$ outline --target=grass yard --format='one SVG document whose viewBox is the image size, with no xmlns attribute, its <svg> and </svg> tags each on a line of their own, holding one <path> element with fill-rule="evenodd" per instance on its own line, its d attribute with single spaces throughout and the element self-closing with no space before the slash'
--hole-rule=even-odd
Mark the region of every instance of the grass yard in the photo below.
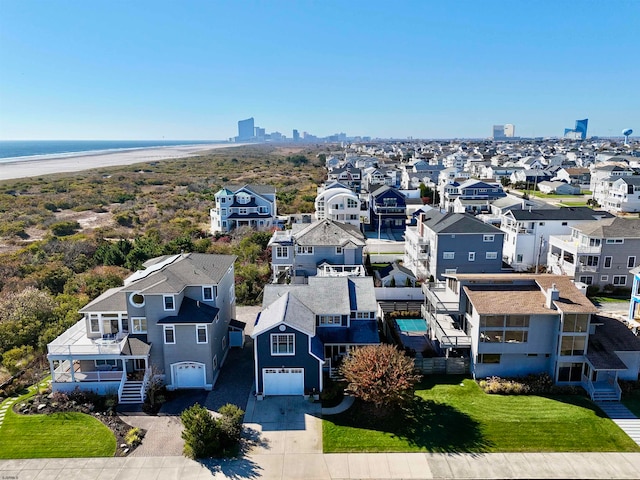
<svg viewBox="0 0 640 480">
<path fill-rule="evenodd" d="M 31 458 L 92 457 L 113 456 L 116 450 L 116 439 L 110 429 L 94 418 L 86 414 L 71 412 L 60 413 L 48 415 L 17 415 L 10 407 L 0 427 L 0 459 Z M 36 391 L 31 389 L 29 394 L 24 395 L 15 403 L 18 404 Z"/>
<path fill-rule="evenodd" d="M 590 297 L 589 298 L 595 306 L 605 303 L 629 303 L 629 297 L 617 296 L 610 296 L 598 295 Z"/>
<path fill-rule="evenodd" d="M 343 414 L 327 417 L 323 421 L 323 443 L 325 453 L 340 452 L 502 452 L 640 451 L 639 447 L 589 400 L 579 396 L 568 396 L 549 398 L 534 396 L 502 396 L 484 394 L 473 380 L 456 377 L 442 377 L 438 376 L 421 383 L 416 393 L 416 400 L 407 413 L 390 415 L 385 418 L 376 417 L 359 403 Z"/>
<path fill-rule="evenodd" d="M 571 202 L 563 201 L 559 204 L 562 206 L 569 207 L 574 207 L 587 206 L 587 205 L 586 201 L 579 201 Z"/>
</svg>

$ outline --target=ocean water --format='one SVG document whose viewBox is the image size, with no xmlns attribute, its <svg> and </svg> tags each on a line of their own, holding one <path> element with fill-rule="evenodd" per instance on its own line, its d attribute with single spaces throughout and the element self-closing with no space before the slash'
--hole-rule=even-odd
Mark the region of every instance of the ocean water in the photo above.
<svg viewBox="0 0 640 480">
<path fill-rule="evenodd" d="M 31 158 L 61 157 L 81 153 L 92 153 L 108 151 L 123 151 L 135 149 L 158 147 L 195 145 L 221 143 L 220 141 L 158 140 L 145 140 L 141 141 L 127 140 L 122 141 L 114 140 L 49 140 L 27 141 L 0 141 L 0 162 L 33 159 Z"/>
</svg>

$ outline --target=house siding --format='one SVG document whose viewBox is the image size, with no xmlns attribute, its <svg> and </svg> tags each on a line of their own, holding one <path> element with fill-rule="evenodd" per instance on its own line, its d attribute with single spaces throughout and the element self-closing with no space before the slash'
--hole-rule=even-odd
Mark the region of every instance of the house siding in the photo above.
<svg viewBox="0 0 640 480">
<path fill-rule="evenodd" d="M 322 389 L 320 380 L 321 370 L 318 365 L 319 361 L 309 353 L 309 337 L 305 334 L 294 329 L 286 325 L 285 331 L 280 331 L 277 326 L 260 334 L 256 339 L 255 351 L 258 361 L 256 376 L 256 384 L 257 392 L 263 392 L 263 386 L 262 369 L 267 368 L 304 368 L 304 384 L 305 390 L 310 390 L 315 388 L 318 392 Z M 295 334 L 295 355 L 289 356 L 285 355 L 271 356 L 271 334 L 285 334 L 291 333 Z"/>
<path fill-rule="evenodd" d="M 435 271 L 431 266 L 430 273 L 440 280 L 444 280 L 444 274 L 447 269 L 456 269 L 456 273 L 499 273 L 502 269 L 502 263 L 503 233 L 492 233 L 495 241 L 489 242 L 482 241 L 485 234 L 443 234 L 437 235 L 437 241 L 434 245 L 431 262 L 435 262 Z M 448 259 L 443 258 L 444 252 L 454 252 L 454 259 Z M 486 259 L 486 252 L 496 252 L 496 259 Z M 475 261 L 469 261 L 469 252 L 475 252 Z"/>
</svg>

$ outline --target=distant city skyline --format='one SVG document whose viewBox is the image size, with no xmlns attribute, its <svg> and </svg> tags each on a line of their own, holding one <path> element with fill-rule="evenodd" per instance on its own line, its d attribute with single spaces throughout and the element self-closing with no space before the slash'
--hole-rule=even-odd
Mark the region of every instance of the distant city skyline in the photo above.
<svg viewBox="0 0 640 480">
<path fill-rule="evenodd" d="M 394 4 L 373 0 L 279 1 L 261 2 L 140 0 L 135 2 L 87 2 L 71 0 L 63 4 L 29 0 L 2 3 L 0 30 L 0 140 L 67 139 L 160 139 L 225 140 L 237 136 L 237 120 L 255 117 L 262 128 L 291 137 L 293 129 L 324 137 L 340 132 L 376 138 L 490 138 L 493 124 L 516 124 L 519 137 L 562 137 L 564 130 L 578 119 L 589 118 L 589 136 L 620 137 L 624 128 L 640 129 L 640 65 L 629 52 L 640 51 L 640 2 L 634 0 L 588 1 L 579 4 L 550 0 L 511 2 L 461 0 L 457 2 L 408 0 Z"/>
</svg>

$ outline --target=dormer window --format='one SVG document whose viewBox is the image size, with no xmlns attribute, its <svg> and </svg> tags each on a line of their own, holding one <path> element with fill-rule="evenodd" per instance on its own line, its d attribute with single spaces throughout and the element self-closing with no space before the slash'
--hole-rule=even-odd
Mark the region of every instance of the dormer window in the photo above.
<svg viewBox="0 0 640 480">
<path fill-rule="evenodd" d="M 137 292 L 131 294 L 129 298 L 131 305 L 137 308 L 142 308 L 145 304 L 145 299 L 143 295 Z"/>
<path fill-rule="evenodd" d="M 175 310 L 175 303 L 174 296 L 172 295 L 164 295 L 163 298 L 164 306 L 164 310 L 167 311 L 171 311 Z"/>
</svg>

